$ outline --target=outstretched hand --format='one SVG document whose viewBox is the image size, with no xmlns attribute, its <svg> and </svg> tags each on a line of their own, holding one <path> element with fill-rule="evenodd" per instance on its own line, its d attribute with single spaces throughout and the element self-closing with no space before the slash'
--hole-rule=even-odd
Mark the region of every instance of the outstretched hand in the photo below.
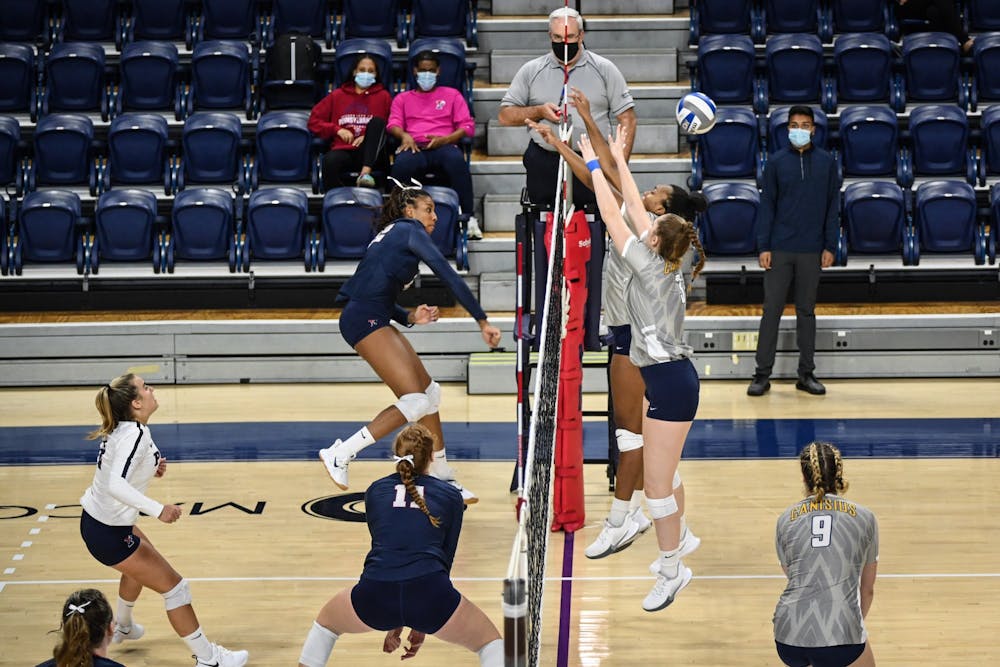
<svg viewBox="0 0 1000 667">
<path fill-rule="evenodd" d="M 614 138 L 609 135 L 609 149 L 612 156 L 618 164 L 622 164 L 627 163 L 627 158 L 625 154 L 625 149 L 628 142 L 628 133 L 623 124 L 618 124 Z"/>
<path fill-rule="evenodd" d="M 526 118 L 525 124 L 540 135 L 545 142 L 554 147 L 561 143 L 561 141 L 548 124 L 540 123 Z"/>
<path fill-rule="evenodd" d="M 589 100 L 581 90 L 575 87 L 571 87 L 569 98 L 570 101 L 581 115 L 589 117 L 591 114 L 590 109 L 591 109 Z"/>
<path fill-rule="evenodd" d="M 587 135 L 583 133 L 580 137 L 578 144 L 581 154 L 585 161 L 589 162 L 591 160 L 597 158 L 596 154 Z"/>
<path fill-rule="evenodd" d="M 417 325 L 427 324 L 438 320 L 440 315 L 438 306 L 430 306 L 426 304 L 420 304 L 411 314 L 411 323 Z"/>
</svg>

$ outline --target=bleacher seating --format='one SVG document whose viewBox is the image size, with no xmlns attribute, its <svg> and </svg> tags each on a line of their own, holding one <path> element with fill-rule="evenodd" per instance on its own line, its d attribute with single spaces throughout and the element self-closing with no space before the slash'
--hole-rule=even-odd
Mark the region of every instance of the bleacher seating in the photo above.
<svg viewBox="0 0 1000 667">
<path fill-rule="evenodd" d="M 250 52 L 244 42 L 213 40 L 198 43 L 194 48 L 191 58 L 191 87 L 187 102 L 187 112 L 210 109 L 242 109 L 249 120 L 255 117 L 255 104 L 252 94 L 253 84 Z"/>
<path fill-rule="evenodd" d="M 717 111 L 716 124 L 712 131 L 697 138 L 692 147 L 692 178 L 689 184 L 694 188 L 699 188 L 705 179 L 760 179 L 763 161 L 760 148 L 760 135 L 757 117 L 751 110 L 744 107 L 720 107 Z"/>
<path fill-rule="evenodd" d="M 182 133 L 180 162 L 177 172 L 177 189 L 183 189 L 189 184 L 211 184 L 231 186 L 235 184 L 242 189 L 246 186 L 242 165 L 242 154 L 241 145 L 242 137 L 240 121 L 236 115 L 223 112 L 197 112 L 186 119 Z"/>
<path fill-rule="evenodd" d="M 255 41 L 259 40 L 259 12 L 257 0 L 201 0 L 201 11 L 196 30 L 198 40 L 226 40 Z"/>
<path fill-rule="evenodd" d="M 760 194 L 755 186 L 747 183 L 712 183 L 704 187 L 703 193 L 708 203 L 706 211 L 702 213 L 698 222 L 699 234 L 706 252 L 715 255 L 753 255 L 756 251 L 756 219 L 760 201 Z"/>
<path fill-rule="evenodd" d="M 71 42 L 78 41 L 113 42 L 117 45 L 121 45 L 120 22 L 119 12 L 121 5 L 120 0 L 62 0 L 62 19 L 58 29 L 57 40 Z"/>
<path fill-rule="evenodd" d="M 830 108 L 824 80 L 824 56 L 823 47 L 819 37 L 814 34 L 793 33 L 776 35 L 769 38 L 765 47 L 766 71 L 766 87 L 762 93 L 762 101 L 792 104 L 800 103 L 817 105 L 821 103 L 826 110 Z M 766 110 L 766 105 L 758 110 Z"/>
<path fill-rule="evenodd" d="M 128 113 L 117 116 L 111 123 L 107 138 L 107 168 L 103 175 L 103 189 L 109 189 L 119 185 L 156 185 L 167 195 L 172 194 L 174 187 L 174 179 L 168 135 L 168 123 L 162 116 L 156 114 Z"/>
<path fill-rule="evenodd" d="M 406 19 L 398 0 L 343 0 L 341 20 L 338 29 L 338 41 L 356 37 L 394 39 L 400 48 L 406 46 Z"/>
<path fill-rule="evenodd" d="M 425 37 L 456 37 L 464 40 L 469 47 L 478 47 L 477 12 L 476 1 L 462 0 L 412 0 L 411 17 L 408 23 L 408 37 L 410 41 Z"/>
<path fill-rule="evenodd" d="M 902 190 L 896 183 L 884 181 L 850 183 L 843 194 L 842 223 L 851 253 L 878 254 L 902 253 L 904 234 L 908 226 L 906 201 Z M 840 264 L 847 264 L 847 253 L 842 253 Z"/>
<path fill-rule="evenodd" d="M 33 122 L 37 115 L 38 106 L 36 83 L 37 77 L 35 51 L 30 45 L 23 44 L 0 42 L 0 112 L 29 113 Z"/>
<path fill-rule="evenodd" d="M 273 0 L 271 15 L 267 17 L 266 44 L 271 45 L 277 35 L 288 33 L 307 35 L 322 40 L 328 49 L 333 46 L 335 20 L 328 0 Z"/>
<path fill-rule="evenodd" d="M 911 249 L 911 264 L 919 264 L 921 253 L 969 253 L 973 255 L 976 264 L 984 264 L 986 257 L 987 243 L 984 227 L 978 218 L 976 193 L 970 184 L 958 181 L 929 181 L 921 184 L 914 193 L 914 226 L 915 238 Z"/>
<path fill-rule="evenodd" d="M 832 99 L 827 108 L 835 108 L 839 102 L 858 103 L 886 102 L 898 111 L 902 110 L 903 102 L 893 69 L 894 58 L 891 44 L 885 35 L 878 33 L 854 33 L 839 35 L 834 46 L 835 87 L 831 89 Z"/>
<path fill-rule="evenodd" d="M 820 26 L 821 6 L 819 0 L 762 0 L 762 17 L 764 29 L 767 34 L 782 33 L 810 33 L 815 34 Z"/>
<path fill-rule="evenodd" d="M 317 264 L 320 271 L 324 271 L 326 258 L 343 259 L 360 259 L 374 236 L 374 225 L 381 216 L 382 198 L 379 192 L 369 188 L 334 187 L 326 193 L 323 200 L 321 231 L 321 242 L 318 248 Z"/>
<path fill-rule="evenodd" d="M 116 112 L 132 111 L 168 110 L 173 112 L 176 119 L 181 120 L 185 113 L 182 89 L 178 79 L 179 58 L 176 46 L 169 42 L 140 41 L 127 44 L 122 48 L 120 59 L 120 83 L 115 102 Z"/>
<path fill-rule="evenodd" d="M 159 273 L 163 267 L 163 234 L 156 224 L 157 206 L 156 196 L 151 191 L 125 188 L 113 190 L 100 194 L 94 212 L 94 236 L 89 257 L 89 271 L 94 274 L 98 273 L 102 262 L 108 261 L 121 262 L 151 261 L 154 273 Z"/>
<path fill-rule="evenodd" d="M 94 125 L 89 116 L 78 114 L 50 114 L 39 119 L 34 132 L 33 164 L 29 177 L 28 189 L 33 190 L 39 185 L 74 186 L 87 186 L 91 195 L 97 194 L 97 157 L 94 144 Z"/>
<path fill-rule="evenodd" d="M 970 184 L 975 182 L 977 174 L 975 150 L 969 147 L 969 128 L 966 113 L 956 106 L 948 105 L 923 105 L 916 108 L 910 113 L 908 134 L 912 158 L 905 185 L 909 185 L 913 178 L 925 176 L 939 177 L 944 176 L 964 177 Z"/>
<path fill-rule="evenodd" d="M 0 42 L 13 42 L 34 43 L 39 41 L 46 45 L 52 40 L 48 29 L 51 3 L 47 0 L 7 0 L 0 4 Z"/>
<path fill-rule="evenodd" d="M 902 95 L 905 101 L 934 102 L 956 102 L 963 107 L 967 106 L 967 95 L 960 73 L 960 47 L 957 40 L 953 35 L 937 32 L 928 32 L 906 35 L 902 41 L 902 60 L 905 73 Z"/>
<path fill-rule="evenodd" d="M 242 264 L 241 247 L 232 193 L 218 188 L 190 188 L 177 194 L 174 199 L 171 214 L 170 234 L 165 247 L 166 270 L 173 274 L 176 260 L 193 261 L 209 261 L 227 259 L 230 272 L 235 272 Z"/>
<path fill-rule="evenodd" d="M 902 183 L 906 183 L 905 156 L 899 147 L 899 132 L 896 114 L 888 106 L 874 106 L 861 105 L 844 108 L 840 114 L 839 133 L 840 161 L 844 177 L 891 177 Z"/>
<path fill-rule="evenodd" d="M 314 268 L 315 233 L 308 220 L 308 202 L 306 194 L 300 189 L 289 187 L 270 187 L 257 190 L 249 197 L 246 213 L 246 245 L 244 251 L 244 265 L 252 267 L 254 262 L 269 260 L 290 260 L 302 258 L 306 272 Z"/>
<path fill-rule="evenodd" d="M 183 41 L 189 48 L 192 42 L 190 3 L 186 0 L 132 0 L 132 10 L 123 31 L 129 41 L 137 40 L 168 41 Z"/>
<path fill-rule="evenodd" d="M 21 149 L 21 138 L 20 125 L 16 119 L 8 116 L 0 116 L 0 187 L 6 187 L 13 186 L 14 194 L 20 196 L 24 188 L 25 166 L 22 162 Z"/>
<path fill-rule="evenodd" d="M 69 111 L 99 112 L 101 120 L 107 121 L 110 115 L 111 89 L 106 77 L 105 64 L 105 51 L 101 45 L 87 42 L 55 43 L 45 60 L 45 82 L 41 96 L 41 114 Z"/>
<path fill-rule="evenodd" d="M 17 211 L 17 236 L 11 239 L 9 272 L 20 276 L 25 263 L 75 263 L 77 274 L 83 274 L 85 266 L 86 246 L 81 225 L 81 202 L 79 196 L 72 192 L 60 190 L 45 190 L 26 194 Z"/>
<path fill-rule="evenodd" d="M 319 166 L 317 156 L 313 149 L 313 137 L 307 128 L 308 114 L 300 111 L 276 111 L 262 115 L 257 123 L 256 148 L 250 164 L 250 188 L 256 189 L 259 183 L 298 183 L 310 188 L 315 193 L 319 193 Z"/>
</svg>

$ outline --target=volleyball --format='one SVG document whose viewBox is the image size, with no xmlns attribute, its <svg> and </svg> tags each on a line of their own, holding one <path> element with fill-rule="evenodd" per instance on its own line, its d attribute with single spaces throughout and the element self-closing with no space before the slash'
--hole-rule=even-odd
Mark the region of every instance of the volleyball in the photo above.
<svg viewBox="0 0 1000 667">
<path fill-rule="evenodd" d="M 715 123 L 716 117 L 716 106 L 713 100 L 703 93 L 693 92 L 685 95 L 679 100 L 676 110 L 676 118 L 682 134 L 703 134 L 711 130 Z"/>
</svg>

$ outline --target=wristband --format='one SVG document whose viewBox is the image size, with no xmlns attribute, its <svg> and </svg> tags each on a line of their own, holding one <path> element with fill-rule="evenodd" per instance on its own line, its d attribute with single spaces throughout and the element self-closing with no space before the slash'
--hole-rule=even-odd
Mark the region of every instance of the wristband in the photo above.
<svg viewBox="0 0 1000 667">
<path fill-rule="evenodd" d="M 600 169 L 600 164 L 598 159 L 594 158 L 587 162 L 586 161 L 586 165 L 589 171 L 593 172 Z"/>
</svg>

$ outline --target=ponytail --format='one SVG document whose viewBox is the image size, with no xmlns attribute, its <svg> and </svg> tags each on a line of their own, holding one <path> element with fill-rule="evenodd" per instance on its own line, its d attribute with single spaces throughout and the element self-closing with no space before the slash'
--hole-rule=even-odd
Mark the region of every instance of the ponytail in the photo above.
<svg viewBox="0 0 1000 667">
<path fill-rule="evenodd" d="M 396 469 L 413 502 L 421 509 L 435 527 L 440 527 L 440 519 L 431 514 L 424 498 L 419 492 L 414 481 L 415 474 L 424 474 L 429 467 L 433 454 L 434 437 L 428 429 L 421 424 L 415 423 L 403 429 L 396 438 L 393 447 L 395 453 Z"/>
<path fill-rule="evenodd" d="M 96 408 L 102 419 L 102 424 L 100 428 L 90 433 L 88 439 L 95 439 L 107 437 L 117 426 L 119 422 L 131 420 L 132 414 L 131 402 L 138 397 L 138 391 L 133 383 L 134 374 L 127 373 L 116 378 L 99 389 L 95 399 Z"/>
<path fill-rule="evenodd" d="M 84 589 L 75 592 L 64 602 L 59 630 L 53 632 L 60 632 L 60 640 L 54 649 L 53 654 L 57 667 L 94 667 L 93 651 L 102 645 L 113 620 L 113 614 L 107 599 L 98 589 Z"/>
</svg>

